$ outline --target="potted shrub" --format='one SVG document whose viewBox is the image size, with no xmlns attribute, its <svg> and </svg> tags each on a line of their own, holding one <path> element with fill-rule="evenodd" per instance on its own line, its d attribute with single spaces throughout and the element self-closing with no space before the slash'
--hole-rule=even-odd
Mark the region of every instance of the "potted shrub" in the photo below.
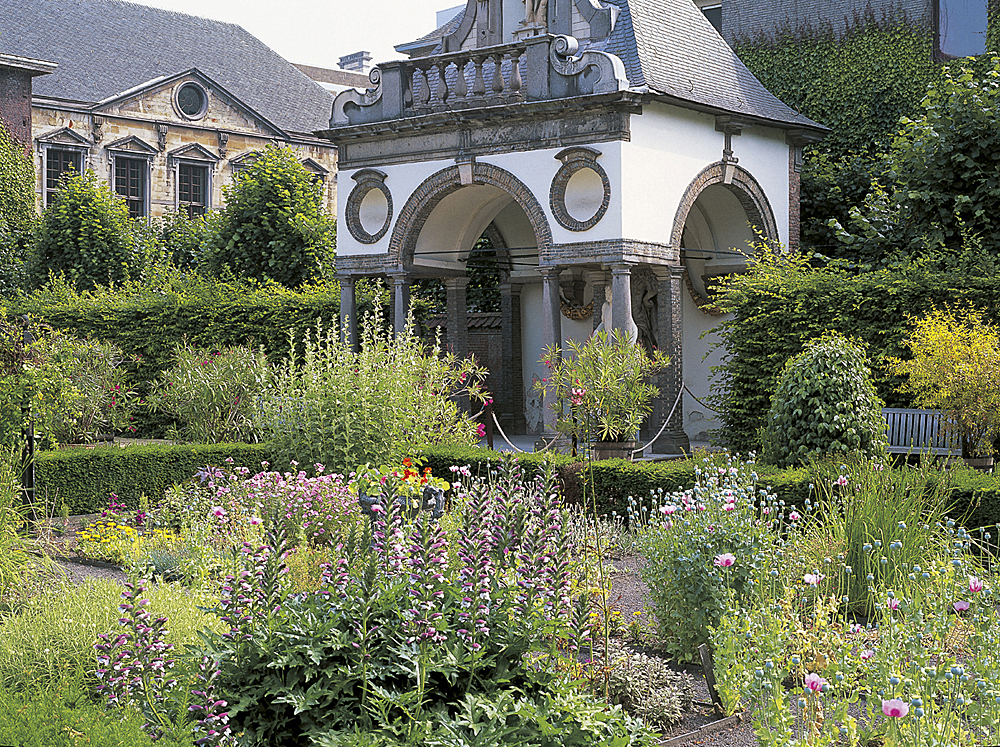
<svg viewBox="0 0 1000 747">
<path fill-rule="evenodd" d="M 1000 430 L 1000 331 L 984 319 L 980 310 L 934 310 L 925 317 L 915 320 L 912 333 L 904 342 L 912 355 L 912 360 L 892 360 L 893 373 L 907 377 L 899 389 L 914 395 L 917 406 L 940 411 L 942 415 L 942 427 L 961 438 L 963 457 L 979 468 L 991 468 L 994 442 Z"/>
<path fill-rule="evenodd" d="M 651 404 L 659 389 L 649 383 L 650 377 L 668 364 L 669 360 L 662 352 L 654 350 L 652 357 L 625 332 L 615 329 L 610 335 L 605 331 L 595 332 L 583 345 L 571 340 L 566 351 L 556 348 L 546 349 L 541 360 L 549 370 L 549 374 L 536 385 L 556 414 L 556 430 L 573 439 L 574 447 L 578 441 L 590 443 L 595 459 L 616 458 L 629 458 L 636 445 L 633 439 L 642 423 L 651 411 Z"/>
</svg>

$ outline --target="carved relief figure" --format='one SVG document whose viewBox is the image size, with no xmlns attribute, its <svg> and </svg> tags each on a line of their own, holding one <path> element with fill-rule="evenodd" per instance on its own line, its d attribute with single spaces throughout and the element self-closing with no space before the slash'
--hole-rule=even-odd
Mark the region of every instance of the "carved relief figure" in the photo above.
<svg viewBox="0 0 1000 747">
<path fill-rule="evenodd" d="M 547 12 L 548 0 L 524 0 L 526 9 L 526 13 L 524 23 L 525 25 L 536 24 L 547 26 Z"/>
<path fill-rule="evenodd" d="M 633 319 L 638 329 L 638 341 L 650 354 L 658 347 L 657 336 L 658 331 L 657 312 L 657 299 L 658 285 L 656 275 L 644 268 L 633 272 L 631 280 L 632 302 L 632 313 Z"/>
</svg>

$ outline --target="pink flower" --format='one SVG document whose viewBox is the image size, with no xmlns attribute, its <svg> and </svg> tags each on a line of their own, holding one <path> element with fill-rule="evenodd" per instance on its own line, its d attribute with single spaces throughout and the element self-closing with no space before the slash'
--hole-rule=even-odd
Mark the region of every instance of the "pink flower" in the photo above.
<svg viewBox="0 0 1000 747">
<path fill-rule="evenodd" d="M 477 437 L 482 438 L 486 435 L 486 426 L 482 423 L 477 423 Z"/>
<path fill-rule="evenodd" d="M 217 518 L 223 518 L 226 514 L 225 510 L 220 506 L 212 506 L 210 513 Z"/>
<path fill-rule="evenodd" d="M 820 692 L 827 683 L 827 681 L 817 673 L 808 673 L 805 678 L 805 687 L 814 693 Z"/>
<path fill-rule="evenodd" d="M 953 607 L 956 612 L 960 613 L 969 610 L 970 604 L 968 601 L 960 600 L 953 603 Z"/>
<path fill-rule="evenodd" d="M 723 507 L 724 510 L 728 512 L 729 511 L 733 511 L 735 508 L 735 504 L 731 503 L 726 503 Z"/>
<path fill-rule="evenodd" d="M 729 567 L 734 565 L 736 557 L 730 553 L 724 553 L 716 556 L 714 560 L 714 565 L 718 567 Z"/>
<path fill-rule="evenodd" d="M 670 515 L 674 513 L 678 510 L 677 506 L 673 505 L 667 505 L 661 508 L 661 512 L 667 515 Z"/>
<path fill-rule="evenodd" d="M 789 519 L 794 522 L 795 521 L 799 521 L 797 520 L 801 519 L 801 515 L 797 512 L 796 511 L 792 511 L 789 515 Z"/>
<path fill-rule="evenodd" d="M 860 657 L 861 659 L 866 661 L 872 659 L 874 656 L 874 651 L 870 649 L 866 649 L 861 652 Z"/>
<path fill-rule="evenodd" d="M 983 581 L 977 577 L 974 576 L 969 578 L 969 591 L 972 593 L 977 593 L 982 591 L 984 587 Z"/>
<path fill-rule="evenodd" d="M 843 487 L 847 485 L 848 481 L 847 477 L 844 475 L 840 475 L 838 479 L 834 483 L 835 485 Z"/>
<path fill-rule="evenodd" d="M 262 519 L 258 517 L 254 516 L 253 516 L 249 519 L 249 523 L 253 526 L 258 526 L 262 523 Z"/>
<path fill-rule="evenodd" d="M 819 584 L 825 577 L 818 573 L 813 573 L 811 574 L 805 574 L 803 578 L 804 582 L 809 585 L 815 586 Z"/>
<path fill-rule="evenodd" d="M 884 715 L 894 718 L 901 718 L 907 716 L 909 709 L 909 704 L 898 698 L 888 700 L 882 700 L 882 711 Z"/>
<path fill-rule="evenodd" d="M 899 606 L 899 600 L 894 597 L 888 599 L 887 604 L 890 610 L 898 610 Z"/>
</svg>

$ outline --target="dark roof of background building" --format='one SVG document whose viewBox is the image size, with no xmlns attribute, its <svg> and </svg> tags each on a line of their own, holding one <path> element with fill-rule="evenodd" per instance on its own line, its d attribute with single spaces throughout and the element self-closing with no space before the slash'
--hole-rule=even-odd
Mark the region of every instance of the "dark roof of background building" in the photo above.
<svg viewBox="0 0 1000 747">
<path fill-rule="evenodd" d="M 364 88 L 370 86 L 371 82 L 367 73 L 349 70 L 324 68 L 302 64 L 294 63 L 295 67 L 308 76 L 311 80 L 324 83 Z"/>
<path fill-rule="evenodd" d="M 34 96 L 93 104 L 160 77 L 196 68 L 218 83 L 252 109 L 285 130 L 304 133 L 327 128 L 333 96 L 291 64 L 238 25 L 116 0 L 0 0 L 0 52 L 58 62 L 55 73 L 35 79 Z"/>
</svg>

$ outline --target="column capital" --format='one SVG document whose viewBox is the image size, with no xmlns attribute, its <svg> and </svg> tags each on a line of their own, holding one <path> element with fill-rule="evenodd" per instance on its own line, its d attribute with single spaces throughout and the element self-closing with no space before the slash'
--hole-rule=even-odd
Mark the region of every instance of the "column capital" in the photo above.
<svg viewBox="0 0 1000 747">
<path fill-rule="evenodd" d="M 617 275 L 630 274 L 632 269 L 636 266 L 635 263 L 627 262 L 621 262 L 619 263 L 613 263 L 609 265 L 611 269 L 612 275 Z"/>
<path fill-rule="evenodd" d="M 670 279 L 672 277 L 683 277 L 686 271 L 685 265 L 680 264 L 676 265 L 651 265 L 650 269 L 657 277 L 661 281 Z"/>
<path fill-rule="evenodd" d="M 565 268 L 558 266 L 540 266 L 536 269 L 542 276 L 544 278 L 558 277 Z"/>
<path fill-rule="evenodd" d="M 349 284 L 347 285 L 354 285 L 358 278 L 358 276 L 349 274 L 335 274 L 334 277 L 341 285 Z"/>
<path fill-rule="evenodd" d="M 466 275 L 462 275 L 460 276 L 452 276 L 443 278 L 444 285 L 447 287 L 458 288 L 464 288 L 468 286 L 470 282 L 470 278 Z"/>
</svg>

